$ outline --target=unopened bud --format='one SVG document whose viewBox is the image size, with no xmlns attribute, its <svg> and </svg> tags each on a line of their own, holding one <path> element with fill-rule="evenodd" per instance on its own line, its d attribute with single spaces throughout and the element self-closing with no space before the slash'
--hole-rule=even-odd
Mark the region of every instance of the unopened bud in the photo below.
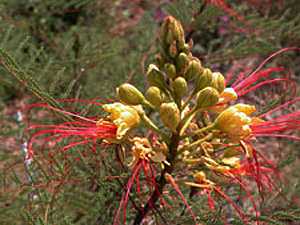
<svg viewBox="0 0 300 225">
<path fill-rule="evenodd" d="M 190 44 L 184 44 L 183 49 L 182 47 L 182 52 L 183 52 L 188 55 L 189 53 L 190 55 L 191 47 L 188 45 Z"/>
<path fill-rule="evenodd" d="M 182 34 L 180 38 L 177 42 L 177 47 L 179 51 L 182 51 L 183 50 L 185 45 L 185 41 L 184 34 Z"/>
<path fill-rule="evenodd" d="M 150 85 L 159 87 L 160 88 L 164 89 L 166 84 L 165 85 L 165 80 L 163 75 L 160 71 L 154 64 L 150 64 L 148 69 L 147 76 L 147 80 L 149 81 Z"/>
<path fill-rule="evenodd" d="M 180 23 L 181 22 L 177 22 L 177 24 L 179 32 L 179 36 L 177 42 L 177 46 L 178 50 L 182 50 L 183 49 L 185 45 L 185 41 L 184 32 L 182 27 Z"/>
<path fill-rule="evenodd" d="M 224 91 L 225 87 L 225 79 L 223 75 L 219 72 L 214 72 L 213 74 L 212 81 L 210 85 L 210 86 L 214 88 L 220 93 L 222 93 Z"/>
<path fill-rule="evenodd" d="M 199 75 L 201 71 L 202 73 L 203 67 L 201 67 L 201 64 L 199 59 L 196 58 L 191 61 L 190 60 L 189 66 L 187 72 L 185 76 L 186 80 L 189 81 L 194 78 L 197 77 L 198 73 Z"/>
<path fill-rule="evenodd" d="M 155 65 L 159 66 L 157 67 L 162 67 L 164 64 L 165 63 L 164 60 L 160 54 L 156 54 L 155 57 Z"/>
<path fill-rule="evenodd" d="M 142 93 L 136 88 L 132 85 L 128 83 L 124 83 L 117 88 L 117 94 L 119 99 L 123 102 L 130 105 L 137 105 L 141 104 L 145 102 L 145 99 Z"/>
<path fill-rule="evenodd" d="M 178 125 L 180 121 L 180 112 L 177 106 L 174 102 L 170 103 L 162 103 L 160 107 L 160 114 L 162 121 L 166 127 L 168 127 L 171 131 L 175 132 Z"/>
<path fill-rule="evenodd" d="M 180 37 L 180 29 L 182 29 L 181 26 L 180 22 L 179 22 L 174 19 L 171 23 L 170 25 L 171 25 L 172 32 L 174 40 L 178 41 Z"/>
<path fill-rule="evenodd" d="M 169 45 L 168 53 L 171 58 L 175 58 L 176 57 L 178 52 L 177 49 L 176 45 L 176 41 L 174 40 L 170 46 Z"/>
<path fill-rule="evenodd" d="M 177 58 L 176 63 L 179 75 L 182 75 L 186 73 L 188 68 L 188 63 L 189 63 L 187 55 L 184 53 L 180 53 L 178 57 Z"/>
<path fill-rule="evenodd" d="M 187 84 L 186 80 L 182 77 L 177 77 L 179 78 L 176 78 L 172 84 L 173 89 L 177 97 L 182 98 L 184 95 L 187 89 Z"/>
<path fill-rule="evenodd" d="M 196 108 L 201 109 L 199 108 L 203 109 L 206 108 L 211 107 L 218 103 L 219 99 L 219 94 L 217 90 L 211 87 L 207 87 L 205 88 L 199 92 L 196 102 Z"/>
<path fill-rule="evenodd" d="M 195 88 L 195 92 L 198 92 L 204 88 L 210 85 L 212 80 L 212 75 L 213 77 L 211 70 L 209 69 L 204 69 L 204 71 L 198 75 L 197 79 L 196 80 Z"/>
<path fill-rule="evenodd" d="M 183 48 L 185 42 L 183 29 L 180 22 L 178 21 L 174 18 L 170 16 L 164 20 L 162 28 L 162 38 L 164 42 L 166 45 L 170 45 L 175 40 L 177 44 L 177 50 L 179 50 Z"/>
<path fill-rule="evenodd" d="M 169 27 L 166 35 L 164 41 L 166 45 L 170 45 L 174 40 L 173 35 L 173 33 L 170 27 Z"/>
<path fill-rule="evenodd" d="M 161 39 L 164 40 L 165 40 L 167 35 L 168 35 L 169 25 L 170 27 L 170 22 L 173 18 L 170 16 L 169 16 L 165 18 L 162 24 L 161 35 Z"/>
<path fill-rule="evenodd" d="M 165 73 L 168 77 L 168 78 L 173 79 L 176 77 L 176 69 L 174 65 L 170 63 L 168 63 L 164 65 L 164 69 Z"/>
<path fill-rule="evenodd" d="M 160 52 L 161 60 L 162 58 L 162 63 L 164 64 L 168 62 L 170 58 L 167 54 L 167 52 L 163 50 L 163 51 Z"/>
<path fill-rule="evenodd" d="M 159 107 L 164 100 L 164 95 L 158 87 L 152 86 L 147 90 L 146 96 L 148 101 L 153 105 L 157 107 Z"/>
</svg>

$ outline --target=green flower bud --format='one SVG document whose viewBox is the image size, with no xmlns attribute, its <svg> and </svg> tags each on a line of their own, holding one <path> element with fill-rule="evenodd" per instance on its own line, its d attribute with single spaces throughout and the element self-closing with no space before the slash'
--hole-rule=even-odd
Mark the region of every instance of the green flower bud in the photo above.
<svg viewBox="0 0 300 225">
<path fill-rule="evenodd" d="M 190 54 L 191 48 L 189 45 L 190 44 L 184 44 L 183 49 L 182 47 L 182 52 L 183 52 L 188 55 Z"/>
<path fill-rule="evenodd" d="M 161 55 L 160 54 L 156 54 L 155 57 L 155 65 L 159 66 L 157 67 L 162 67 L 164 65 L 164 61 Z"/>
<path fill-rule="evenodd" d="M 176 63 L 179 75 L 182 75 L 186 73 L 188 68 L 188 63 L 189 63 L 187 55 L 184 53 L 180 53 L 178 57 L 177 58 Z"/>
<path fill-rule="evenodd" d="M 171 58 L 175 58 L 176 57 L 178 52 L 177 49 L 176 45 L 176 41 L 174 40 L 170 46 L 169 45 L 168 53 Z"/>
<path fill-rule="evenodd" d="M 174 18 L 170 16 L 164 20 L 162 28 L 163 40 L 166 40 L 166 43 L 170 44 L 171 42 L 168 43 L 168 40 L 169 42 L 171 37 L 172 41 L 174 40 L 179 41 L 181 38 L 183 33 L 183 29 L 182 28 L 181 23 Z"/>
<path fill-rule="evenodd" d="M 167 39 L 166 38 L 168 34 L 169 30 L 170 22 L 173 18 L 170 16 L 169 16 L 165 18 L 162 25 L 161 34 L 161 38 L 163 41 Z"/>
<path fill-rule="evenodd" d="M 164 100 L 164 95 L 158 87 L 152 86 L 147 90 L 146 94 L 147 100 L 153 105 L 157 107 L 159 107 Z"/>
<path fill-rule="evenodd" d="M 201 67 L 201 63 L 199 59 L 195 58 L 191 61 L 190 61 L 188 69 L 186 74 L 185 77 L 186 80 L 189 81 L 194 78 L 198 76 L 199 73 L 203 71 L 203 68 Z"/>
<path fill-rule="evenodd" d="M 177 106 L 174 102 L 170 103 L 162 103 L 160 107 L 160 114 L 162 121 L 166 127 L 168 127 L 171 131 L 176 132 L 176 129 L 179 123 L 181 118 L 180 116 L 180 112 Z"/>
<path fill-rule="evenodd" d="M 165 38 L 164 41 L 166 45 L 168 45 L 172 44 L 172 43 L 174 40 L 172 29 L 169 27 Z"/>
<path fill-rule="evenodd" d="M 154 64 L 150 64 L 148 70 L 147 75 L 147 79 L 150 84 L 150 85 L 159 87 L 160 88 L 164 89 L 166 85 L 165 82 L 164 76 L 163 75 L 160 71 Z"/>
<path fill-rule="evenodd" d="M 180 29 L 182 29 L 180 22 L 179 22 L 174 19 L 171 23 L 170 26 L 171 24 L 172 33 L 174 40 L 178 41 L 180 37 Z"/>
<path fill-rule="evenodd" d="M 212 77 L 213 77 L 212 73 L 210 69 L 204 69 L 202 73 L 199 74 L 196 80 L 195 88 L 195 92 L 198 92 L 204 88 L 210 85 L 212 81 Z"/>
<path fill-rule="evenodd" d="M 185 39 L 183 30 L 180 31 L 180 36 L 178 41 L 177 42 L 177 47 L 180 52 L 183 48 L 184 50 L 185 43 Z"/>
<path fill-rule="evenodd" d="M 185 41 L 184 32 L 181 23 L 169 15 L 164 21 L 162 26 L 161 37 L 161 44 L 163 49 L 165 50 L 168 48 L 169 55 L 174 58 L 176 57 L 178 51 L 184 48 Z"/>
<path fill-rule="evenodd" d="M 117 95 L 120 100 L 125 103 L 131 105 L 137 105 L 141 104 L 145 102 L 145 99 L 142 93 L 136 88 L 132 85 L 128 83 L 124 83 L 117 88 Z"/>
<path fill-rule="evenodd" d="M 218 103 L 219 99 L 219 94 L 217 90 L 211 87 L 207 87 L 205 88 L 199 92 L 197 97 L 196 104 L 196 108 L 199 109 L 201 108 L 202 109 L 206 108 L 211 107 Z"/>
<path fill-rule="evenodd" d="M 164 50 L 160 52 L 161 60 L 162 58 L 162 63 L 164 64 L 170 61 L 170 57 L 168 56 L 167 51 L 164 51 Z"/>
<path fill-rule="evenodd" d="M 220 93 L 222 93 L 224 91 L 225 87 L 225 79 L 223 75 L 219 72 L 214 72 L 213 74 L 212 81 L 210 85 L 210 86 L 214 88 Z"/>
<path fill-rule="evenodd" d="M 164 65 L 164 69 L 165 73 L 170 79 L 174 79 L 176 76 L 176 69 L 174 65 L 170 63 L 168 63 Z"/>
<path fill-rule="evenodd" d="M 174 36 L 174 39 L 177 40 L 177 46 L 178 50 L 182 50 L 184 48 L 185 42 L 184 32 L 181 24 L 179 21 L 176 21 L 176 25 L 173 32 Z"/>
<path fill-rule="evenodd" d="M 172 86 L 174 91 L 177 97 L 182 98 L 184 95 L 187 89 L 187 84 L 186 80 L 182 77 L 179 77 L 175 79 L 173 83 L 172 81 Z"/>
</svg>

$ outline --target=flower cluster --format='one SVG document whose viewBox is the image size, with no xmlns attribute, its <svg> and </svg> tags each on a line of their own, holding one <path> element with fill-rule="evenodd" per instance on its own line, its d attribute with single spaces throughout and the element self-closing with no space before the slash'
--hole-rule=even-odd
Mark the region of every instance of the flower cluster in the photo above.
<svg viewBox="0 0 300 225">
<path fill-rule="evenodd" d="M 33 145 L 40 136 L 50 134 L 42 144 L 42 153 L 47 144 L 52 143 L 48 152 L 52 158 L 63 151 L 68 152 L 70 148 L 80 145 L 87 145 L 90 149 L 82 154 L 84 155 L 99 148 L 95 141 L 102 141 L 107 144 L 120 146 L 128 155 L 127 165 L 132 171 L 115 220 L 115 224 L 119 223 L 122 204 L 124 214 L 132 185 L 135 180 L 140 200 L 134 224 L 140 224 L 150 210 L 156 211 L 155 205 L 159 199 L 164 206 L 163 191 L 167 184 L 171 184 L 183 199 L 197 224 L 197 220 L 179 188 L 187 185 L 193 192 L 200 189 L 204 194 L 208 194 L 210 207 L 214 209 L 214 194 L 223 197 L 231 204 L 245 223 L 247 222 L 237 205 L 226 194 L 226 188 L 234 182 L 245 190 L 252 202 L 257 216 L 256 205 L 247 187 L 247 178 L 254 179 L 259 186 L 264 186 L 272 193 L 278 189 L 272 179 L 271 173 L 277 174 L 275 165 L 268 161 L 255 147 L 256 137 L 265 136 L 282 137 L 298 139 L 298 137 L 282 133 L 287 130 L 300 129 L 300 112 L 296 112 L 270 120 L 272 113 L 294 102 L 299 99 L 291 101 L 258 116 L 254 105 L 245 103 L 239 103 L 239 98 L 267 84 L 278 86 L 280 91 L 287 91 L 295 85 L 284 72 L 281 67 L 272 68 L 262 72 L 256 70 L 247 77 L 244 72 L 230 87 L 228 80 L 221 73 L 202 66 L 201 61 L 192 54 L 191 50 L 193 45 L 192 41 L 186 44 L 183 29 L 180 22 L 169 16 L 164 20 L 160 34 L 160 40 L 161 52 L 155 56 L 155 62 L 148 67 L 147 78 L 150 85 L 145 95 L 130 83 L 121 84 L 117 89 L 117 96 L 120 102 L 100 105 L 109 115 L 98 119 L 81 117 L 77 114 L 53 108 L 43 103 L 39 106 L 72 116 L 75 121 L 62 123 L 58 125 L 33 125 L 28 128 L 28 132 L 39 129 L 31 134 L 29 149 L 33 152 Z M 160 125 L 154 123 L 147 115 L 149 109 L 160 117 Z M 142 170 L 150 197 L 142 190 L 139 178 Z M 138 127 L 147 131 L 147 136 L 143 137 L 133 132 Z M 68 144 L 61 147 L 59 143 L 64 139 L 72 138 Z M 277 70 L 281 77 L 275 77 L 270 74 Z M 53 154 L 54 148 L 59 145 Z"/>
</svg>

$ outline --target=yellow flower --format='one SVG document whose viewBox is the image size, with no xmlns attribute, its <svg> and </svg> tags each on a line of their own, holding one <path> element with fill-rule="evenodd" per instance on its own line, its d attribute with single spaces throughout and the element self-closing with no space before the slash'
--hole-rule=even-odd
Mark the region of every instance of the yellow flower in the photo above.
<svg viewBox="0 0 300 225">
<path fill-rule="evenodd" d="M 237 99 L 238 97 L 234 89 L 232 88 L 225 88 L 223 92 L 220 94 L 220 98 L 219 102 L 226 103 Z"/>
<path fill-rule="evenodd" d="M 139 159 L 146 159 L 150 158 L 151 155 L 150 154 L 152 150 L 152 149 L 148 140 L 144 138 L 142 138 L 136 137 L 132 139 L 133 146 L 131 150 L 133 158 L 129 165 L 129 167 L 133 167 L 138 163 Z"/>
<path fill-rule="evenodd" d="M 219 102 L 214 106 L 208 109 L 212 112 L 215 113 L 219 113 L 223 111 L 227 108 L 228 104 L 227 103 L 231 101 L 236 100 L 238 97 L 234 89 L 232 88 L 225 88 L 223 92 L 220 94 L 219 98 Z"/>
<path fill-rule="evenodd" d="M 140 106 L 127 106 L 121 103 L 111 103 L 113 104 L 109 104 L 103 105 L 103 109 L 106 111 L 111 113 L 108 117 L 109 120 L 114 123 L 118 127 L 116 137 L 117 141 L 118 140 L 122 139 L 128 135 L 130 131 L 136 127 L 140 122 L 140 117 L 138 112 L 142 110 Z"/>
<path fill-rule="evenodd" d="M 255 123 L 256 119 L 248 116 L 255 111 L 255 107 L 253 106 L 248 105 L 244 104 L 238 104 L 233 106 L 232 106 L 222 112 L 217 118 L 215 122 L 215 129 L 217 129 L 223 131 L 227 136 L 229 141 L 233 142 L 237 142 L 246 138 L 252 133 L 250 126 L 251 124 Z"/>
</svg>

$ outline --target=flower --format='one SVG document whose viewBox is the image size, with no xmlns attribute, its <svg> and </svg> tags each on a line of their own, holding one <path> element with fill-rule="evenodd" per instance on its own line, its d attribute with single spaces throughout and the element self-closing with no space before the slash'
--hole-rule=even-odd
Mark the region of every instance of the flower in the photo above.
<svg viewBox="0 0 300 225">
<path fill-rule="evenodd" d="M 256 123 L 260 121 L 262 121 L 257 118 L 254 118 L 248 117 L 256 110 L 254 106 L 252 106 L 245 104 L 240 103 L 230 107 L 222 112 L 216 119 L 215 122 L 215 129 L 220 130 L 226 135 L 229 141 L 233 142 L 237 142 L 246 138 L 252 133 L 252 131 L 250 127 L 251 124 Z"/>
<path fill-rule="evenodd" d="M 59 124 L 41 124 L 29 125 L 21 138 L 25 138 L 25 134 L 29 134 L 28 147 L 28 155 L 27 160 L 29 160 L 36 148 L 34 146 L 35 144 L 41 146 L 40 150 L 45 159 L 47 157 L 44 152 L 46 146 L 49 146 L 48 156 L 51 158 L 50 163 L 52 168 L 53 157 L 64 151 L 66 160 L 69 151 L 72 147 L 79 146 L 83 146 L 89 149 L 82 153 L 83 156 L 98 149 L 97 140 L 102 140 L 116 137 L 118 127 L 114 123 L 104 122 L 103 118 L 100 119 L 101 122 L 93 117 L 85 117 L 74 112 L 70 112 L 55 108 L 45 103 L 40 103 L 36 104 L 30 105 L 22 109 L 27 109 L 31 110 L 36 107 L 39 107 L 69 116 L 74 120 L 69 122 L 63 122 Z M 60 102 L 82 102 L 96 106 L 103 106 L 100 103 L 92 101 L 76 99 L 65 99 Z M 63 147 L 58 144 L 64 141 L 65 140 Z M 77 157 L 73 162 L 77 161 L 81 157 Z M 45 138 L 40 142 L 39 138 Z M 58 146 L 58 150 L 53 150 Z"/>
<path fill-rule="evenodd" d="M 226 103 L 237 99 L 238 97 L 234 89 L 232 88 L 225 88 L 223 92 L 220 95 L 220 100 L 218 101 Z"/>
<path fill-rule="evenodd" d="M 128 135 L 130 131 L 136 127 L 140 122 L 140 118 L 139 113 L 142 109 L 141 106 L 128 106 L 121 103 L 111 103 L 113 104 L 109 104 L 103 105 L 103 109 L 106 111 L 111 113 L 108 117 L 109 120 L 118 127 L 115 141 L 119 141 L 123 139 Z M 98 121 L 101 125 L 102 121 L 102 120 Z M 113 140 L 109 140 L 112 141 L 113 143 Z"/>
<path fill-rule="evenodd" d="M 126 188 L 126 194 L 122 196 L 120 204 L 117 212 L 115 218 L 114 224 L 118 224 L 120 212 L 123 204 L 123 214 L 125 219 L 126 211 L 126 207 L 128 202 L 129 196 L 130 191 L 134 181 L 136 181 L 137 192 L 139 197 L 139 201 L 140 207 L 143 210 L 142 198 L 144 198 L 148 201 L 151 201 L 151 198 L 153 191 L 156 191 L 163 206 L 165 204 L 164 200 L 161 198 L 161 194 L 156 184 L 155 175 L 156 177 L 156 170 L 152 165 L 150 159 L 152 155 L 150 154 L 156 154 L 152 150 L 149 140 L 146 138 L 135 137 L 129 141 L 133 144 L 131 151 L 133 157 L 131 162 L 130 162 L 129 166 L 132 170 L 132 172 Z M 143 177 L 146 181 L 146 187 L 148 187 L 147 192 L 145 186 L 141 187 L 140 185 L 141 173 L 143 173 Z M 147 214 L 149 209 L 153 209 L 153 205 L 151 203 L 148 209 L 143 213 Z M 150 198 L 146 197 L 149 192 Z"/>
<path fill-rule="evenodd" d="M 209 112 L 210 111 L 214 113 L 219 113 L 223 111 L 227 108 L 228 104 L 227 103 L 231 101 L 236 100 L 238 97 L 234 89 L 232 88 L 225 88 L 221 94 L 219 95 L 219 99 L 218 103 L 214 106 L 209 108 Z"/>
<path fill-rule="evenodd" d="M 133 146 L 131 150 L 133 157 L 133 158 L 129 166 L 130 167 L 132 168 L 138 163 L 139 159 L 145 160 L 149 160 L 149 159 L 151 152 L 151 147 L 149 141 L 147 140 L 149 139 L 136 137 L 132 139 Z"/>
</svg>

